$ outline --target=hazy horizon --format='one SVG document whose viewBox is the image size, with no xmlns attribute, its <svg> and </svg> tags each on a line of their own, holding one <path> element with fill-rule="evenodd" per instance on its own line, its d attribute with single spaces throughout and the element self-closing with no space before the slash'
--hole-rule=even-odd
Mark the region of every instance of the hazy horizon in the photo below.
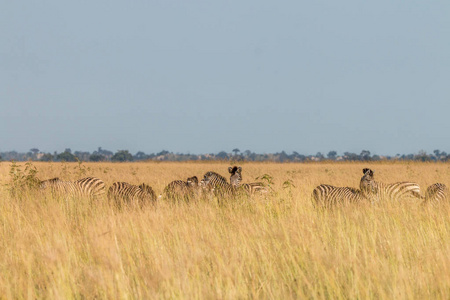
<svg viewBox="0 0 450 300">
<path fill-rule="evenodd" d="M 258 1 L 236 2 L 225 1 L 159 2 L 138 1 L 125 4 L 119 1 L 70 3 L 43 1 L 31 3 L 10 2 L 0 5 L 0 151 L 26 152 L 33 147 L 51 153 L 67 149 L 92 152 L 100 146 L 111 151 L 126 150 L 132 152 L 156 153 L 163 150 L 194 154 L 228 152 L 235 148 L 259 153 L 296 152 L 303 154 L 327 153 L 331 151 L 359 153 L 368 149 L 372 154 L 387 155 L 417 153 L 421 150 L 431 153 L 435 149 L 450 152 L 450 57 L 450 1 L 400 3 L 388 1 L 365 3 L 355 1 L 335 2 Z"/>
<path fill-rule="evenodd" d="M 271 154 L 280 153 L 284 151 L 288 154 L 292 154 L 293 152 L 297 152 L 301 155 L 307 155 L 305 156 L 314 155 L 320 153 L 326 157 L 330 151 L 336 151 L 336 156 L 344 156 L 344 153 L 353 153 L 359 155 L 364 151 L 369 151 L 371 156 L 375 155 L 382 156 L 387 156 L 394 157 L 400 154 L 401 155 L 419 154 L 424 151 L 428 154 L 433 154 L 434 150 L 447 153 L 447 151 L 440 149 L 435 149 L 432 151 L 427 151 L 422 149 L 416 152 L 402 153 L 388 154 L 390 153 L 375 153 L 367 149 L 363 149 L 359 151 L 346 151 L 340 152 L 332 149 L 325 151 L 317 151 L 313 153 L 301 153 L 297 151 L 293 150 L 291 151 L 281 150 L 270 152 L 257 152 L 250 149 L 241 149 L 237 148 L 229 149 L 225 149 L 215 152 L 188 152 L 172 151 L 169 149 L 162 149 L 158 151 L 148 152 L 140 150 L 136 151 L 131 151 L 128 149 L 117 149 L 115 150 L 102 147 L 98 147 L 95 149 L 79 149 L 65 148 L 59 151 L 55 150 L 49 151 L 34 147 L 34 149 L 38 149 L 40 153 L 48 153 L 52 154 L 57 153 L 62 153 L 66 151 L 64 150 L 70 149 L 71 153 L 74 153 L 78 151 L 83 152 L 93 153 L 99 150 L 98 148 L 109 151 L 113 152 L 113 154 L 120 151 L 129 151 L 133 156 L 139 152 L 143 152 L 146 154 L 157 154 L 164 151 L 168 151 L 169 153 L 189 155 L 198 155 L 213 154 L 217 154 L 223 151 L 229 154 L 234 154 L 233 150 L 238 149 L 240 154 L 244 154 L 244 152 L 248 150 L 259 155 L 264 154 Z M 8 150 L 0 149 L 0 153 L 5 152 L 15 151 L 18 153 L 29 153 L 32 148 L 27 150 L 22 151 L 12 150 Z"/>
</svg>

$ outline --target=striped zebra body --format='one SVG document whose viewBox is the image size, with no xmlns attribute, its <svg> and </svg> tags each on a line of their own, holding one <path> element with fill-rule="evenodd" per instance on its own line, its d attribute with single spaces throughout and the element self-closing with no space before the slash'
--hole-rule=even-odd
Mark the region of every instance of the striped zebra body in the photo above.
<svg viewBox="0 0 450 300">
<path fill-rule="evenodd" d="M 61 195 L 75 197 L 84 197 L 97 198 L 101 196 L 105 193 L 105 183 L 100 179 L 93 177 L 89 177 L 81 179 L 74 181 L 64 181 L 58 178 L 46 180 L 40 182 L 40 188 L 44 190 L 48 188 L 54 193 Z"/>
<path fill-rule="evenodd" d="M 389 200 L 396 201 L 410 198 L 417 199 L 422 199 L 423 197 L 420 192 L 420 187 L 417 183 L 411 182 L 400 182 L 388 184 L 375 181 L 374 178 L 374 173 L 372 170 L 365 168 L 363 171 L 363 176 L 360 182 L 360 188 L 366 196 L 376 201 L 383 200 Z"/>
<path fill-rule="evenodd" d="M 173 181 L 166 186 L 164 190 L 164 194 L 167 198 L 172 200 L 183 199 L 187 201 L 191 198 L 195 196 L 195 193 L 199 187 L 198 178 L 194 176 L 187 179 L 187 181 L 177 180 Z"/>
<path fill-rule="evenodd" d="M 234 186 L 227 182 L 227 181 L 224 177 L 217 173 L 210 171 L 203 176 L 202 183 L 203 188 L 211 191 L 217 196 L 228 196 L 228 197 L 236 195 L 237 190 Z"/>
<path fill-rule="evenodd" d="M 257 193 L 264 194 L 268 192 L 267 188 L 266 188 L 264 183 L 260 182 L 255 182 L 253 183 L 245 183 L 240 185 L 240 188 L 244 190 L 247 194 L 252 195 L 256 194 Z"/>
<path fill-rule="evenodd" d="M 156 203 L 156 195 L 151 187 L 145 184 L 142 184 L 138 186 L 134 185 L 124 182 L 114 182 L 108 190 L 107 196 L 110 201 L 114 201 L 117 206 L 121 207 L 122 202 L 123 203 L 131 204 L 129 203 L 138 204 L 142 207 L 144 205 L 148 203 Z"/>
<path fill-rule="evenodd" d="M 337 187 L 325 184 L 321 184 L 314 189 L 312 193 L 313 203 L 314 206 L 323 207 L 331 207 L 335 205 L 340 204 L 360 203 L 368 200 L 361 191 L 357 189 L 349 187 Z"/>
<path fill-rule="evenodd" d="M 241 183 L 242 181 L 242 168 L 240 167 L 235 166 L 233 167 L 229 167 L 228 170 L 231 175 L 230 178 L 230 184 L 239 190 L 244 192 L 249 195 L 253 195 L 258 192 L 261 193 L 267 193 L 267 190 L 264 184 L 265 183 L 260 182 L 248 183 Z"/>
<path fill-rule="evenodd" d="M 424 203 L 433 203 L 433 204 L 446 201 L 449 197 L 449 191 L 446 185 L 441 183 L 437 183 L 430 185 L 426 190 Z"/>
</svg>

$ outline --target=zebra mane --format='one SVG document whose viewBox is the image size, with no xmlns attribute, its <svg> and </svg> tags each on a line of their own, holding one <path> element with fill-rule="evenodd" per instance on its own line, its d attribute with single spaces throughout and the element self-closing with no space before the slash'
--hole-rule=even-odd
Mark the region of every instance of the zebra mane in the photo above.
<svg viewBox="0 0 450 300">
<path fill-rule="evenodd" d="M 153 193 L 153 191 L 152 187 L 144 183 L 143 183 L 140 185 L 139 186 L 140 189 L 149 193 Z"/>
<path fill-rule="evenodd" d="M 211 178 L 215 178 L 220 181 L 224 181 L 222 182 L 227 183 L 229 182 L 221 175 L 215 172 L 211 171 L 207 172 L 204 176 L 204 180 L 206 180 L 206 181 Z"/>
<path fill-rule="evenodd" d="M 48 183 L 52 184 L 53 183 L 59 182 L 62 180 L 58 177 L 54 177 L 56 178 L 46 179 L 48 180 L 41 181 L 41 183 Z"/>
</svg>

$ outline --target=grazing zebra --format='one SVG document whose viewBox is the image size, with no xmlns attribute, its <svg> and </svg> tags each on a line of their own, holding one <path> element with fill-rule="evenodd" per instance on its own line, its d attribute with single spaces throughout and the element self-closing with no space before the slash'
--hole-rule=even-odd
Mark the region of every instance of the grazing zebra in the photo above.
<svg viewBox="0 0 450 300">
<path fill-rule="evenodd" d="M 315 206 L 328 208 L 338 204 L 360 203 L 367 200 L 367 199 L 361 190 L 349 187 L 337 187 L 325 184 L 321 184 L 314 189 L 312 195 L 313 201 L 314 199 L 313 205 Z"/>
<path fill-rule="evenodd" d="M 221 175 L 211 171 L 208 171 L 204 176 L 201 182 L 201 185 L 204 189 L 212 191 L 216 196 L 226 196 L 230 197 L 231 196 L 235 196 L 237 191 L 236 187 L 227 182 L 227 180 L 222 176 Z"/>
<path fill-rule="evenodd" d="M 64 181 L 58 178 L 54 178 L 42 181 L 40 181 L 40 189 L 45 190 L 48 188 L 54 193 L 61 195 L 76 197 L 84 197 L 97 198 L 101 196 L 105 193 L 105 183 L 100 179 L 93 177 L 89 177 L 81 179 L 74 181 Z"/>
<path fill-rule="evenodd" d="M 166 186 L 164 190 L 164 195 L 169 199 L 174 200 L 179 199 L 183 199 L 187 201 L 194 196 L 196 191 L 199 186 L 198 178 L 195 176 L 187 178 L 186 182 L 181 180 L 177 180 L 173 181 Z"/>
<path fill-rule="evenodd" d="M 157 198 L 155 193 L 152 188 L 144 183 L 138 186 L 134 185 L 124 182 L 114 182 L 108 190 L 107 196 L 110 201 L 114 201 L 116 205 L 120 208 L 122 203 L 128 203 L 139 204 L 140 207 L 148 203 L 154 204 Z"/>
<path fill-rule="evenodd" d="M 240 167 L 235 166 L 233 167 L 229 167 L 228 170 L 231 175 L 230 177 L 230 181 L 231 185 L 237 188 L 244 190 L 247 194 L 252 195 L 256 193 L 257 192 L 263 193 L 267 193 L 267 190 L 262 182 L 248 183 L 241 184 L 242 178 L 242 168 Z"/>
<path fill-rule="evenodd" d="M 374 173 L 371 169 L 365 168 L 363 170 L 363 175 L 360 182 L 360 190 L 364 193 L 366 197 L 370 198 L 376 201 L 382 199 L 384 200 L 389 199 L 393 201 L 404 199 L 406 198 L 423 199 L 423 197 L 420 192 L 420 188 L 418 184 L 413 182 L 400 182 L 388 184 L 375 181 L 374 178 Z"/>
<path fill-rule="evenodd" d="M 446 185 L 441 183 L 437 183 L 430 185 L 427 189 L 425 195 L 425 199 L 423 203 L 423 204 L 430 203 L 434 204 L 437 203 L 442 202 L 448 199 L 449 199 L 449 191 Z"/>
</svg>

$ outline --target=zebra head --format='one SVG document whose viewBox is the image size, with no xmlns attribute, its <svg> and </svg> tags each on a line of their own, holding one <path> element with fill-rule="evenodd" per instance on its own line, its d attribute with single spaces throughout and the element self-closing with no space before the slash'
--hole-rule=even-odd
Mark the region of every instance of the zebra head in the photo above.
<svg viewBox="0 0 450 300">
<path fill-rule="evenodd" d="M 187 183 L 189 187 L 195 187 L 199 186 L 199 182 L 197 177 L 195 176 L 187 178 Z"/>
<path fill-rule="evenodd" d="M 208 178 L 205 177 L 200 181 L 199 186 L 204 193 L 210 193 L 214 191 L 215 190 L 214 186 L 212 186 L 209 176 Z"/>
<path fill-rule="evenodd" d="M 206 177 L 206 176 L 200 181 L 199 186 L 204 189 L 205 189 L 210 186 L 210 182 L 209 177 Z"/>
<path fill-rule="evenodd" d="M 374 171 L 370 169 L 364 167 L 363 171 L 363 175 L 360 182 L 360 188 L 363 193 L 370 194 L 376 194 L 377 192 L 377 184 L 375 180 L 374 179 Z"/>
<path fill-rule="evenodd" d="M 239 186 L 242 180 L 242 168 L 240 167 L 235 166 L 233 167 L 229 167 L 228 170 L 231 175 L 230 178 L 230 182 L 232 186 Z"/>
</svg>

